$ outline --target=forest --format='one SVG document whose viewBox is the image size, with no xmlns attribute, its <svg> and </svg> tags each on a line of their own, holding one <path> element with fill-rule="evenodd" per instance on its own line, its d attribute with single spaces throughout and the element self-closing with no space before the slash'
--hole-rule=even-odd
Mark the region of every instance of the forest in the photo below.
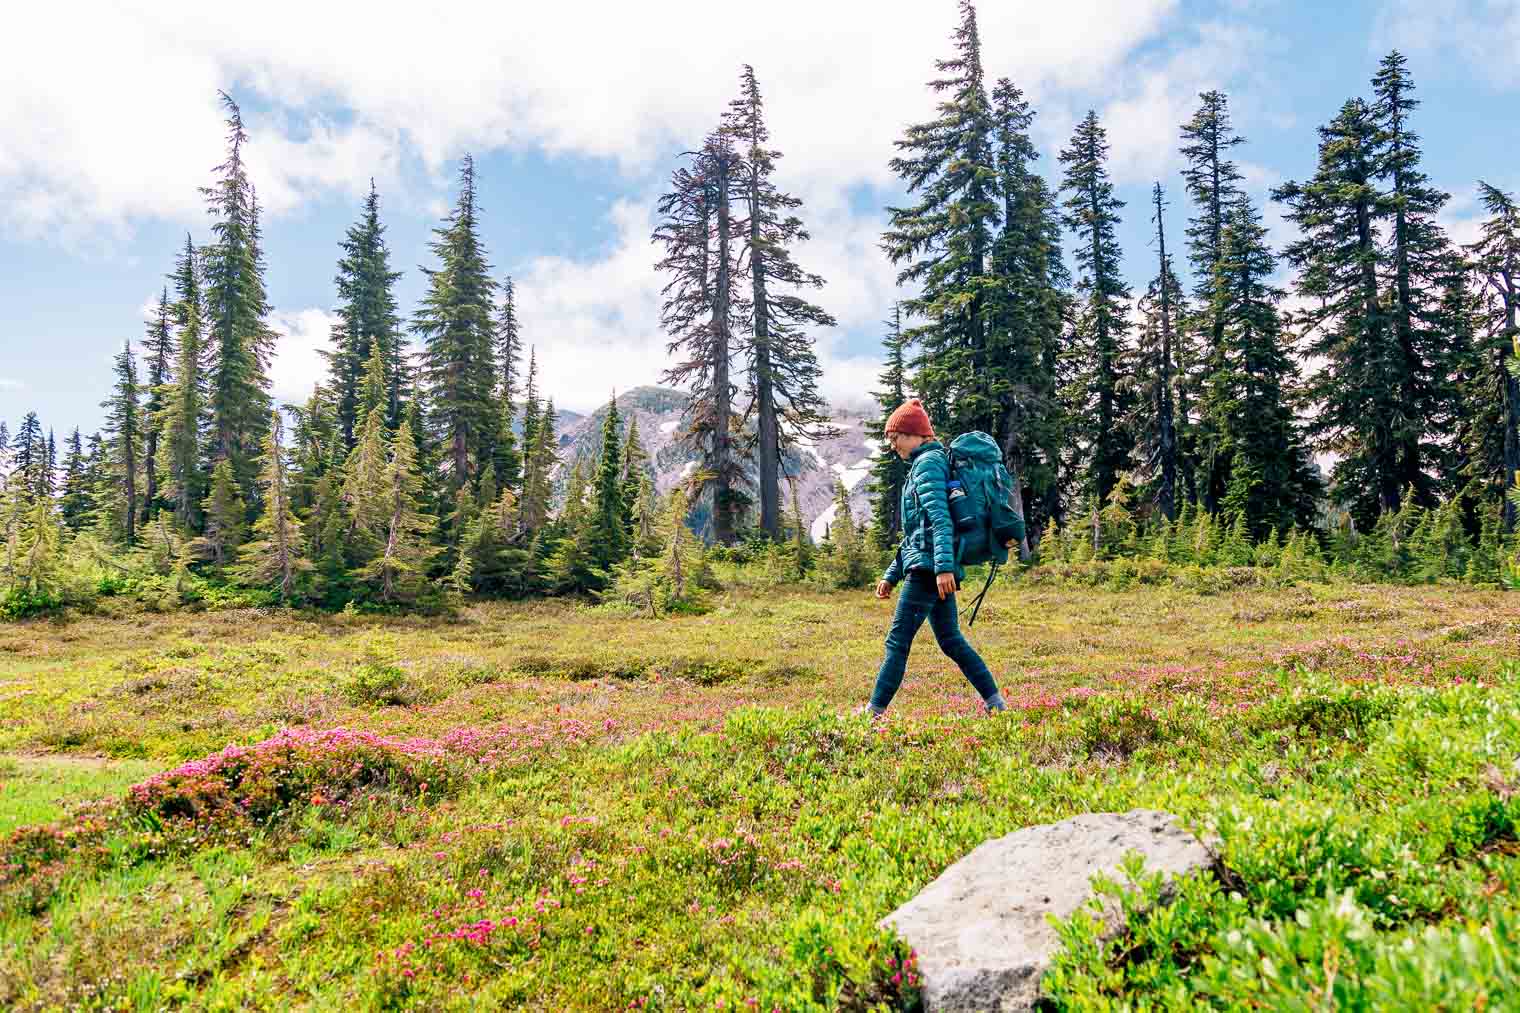
<svg viewBox="0 0 1520 1013">
<path fill-rule="evenodd" d="M 303 404 L 275 404 L 268 374 L 274 349 L 258 196 L 242 155 L 249 138 L 237 103 L 225 93 L 226 155 L 202 190 L 209 228 L 177 251 L 145 333 L 124 343 L 102 395 L 107 422 L 96 434 L 30 413 L 0 423 L 1 614 L 15 618 L 128 594 L 161 606 L 279 603 L 337 609 L 439 609 L 469 597 L 587 596 L 649 613 L 698 608 L 719 564 L 749 566 L 768 580 L 866 586 L 894 547 L 904 465 L 882 447 L 872 473 L 873 516 L 854 518 L 844 497 L 823 545 L 813 545 L 789 487 L 788 453 L 831 432 L 814 342 L 835 321 L 820 302 L 826 281 L 796 259 L 809 237 L 803 203 L 789 192 L 754 68 L 742 67 L 735 97 L 671 171 L 650 244 L 664 285 L 661 320 L 670 356 L 662 379 L 690 396 L 680 432 L 701 463 L 663 496 L 638 431 L 611 400 L 594 461 L 561 461 L 554 396 L 538 382 L 538 360 L 555 354 L 552 337 L 523 334 L 512 277 L 495 277 L 482 238 L 474 160 L 461 159 L 451 213 L 433 229 L 424 298 L 404 312 L 375 185 L 340 243 L 328 366 Z M 1156 182 L 1148 207 L 1128 208 L 1113 194 L 1104 124 L 1089 111 L 1045 174 L 1030 132 L 1036 113 L 1012 79 L 986 79 L 974 5 L 965 0 L 951 50 L 934 68 L 935 117 L 904 129 L 891 165 L 907 197 L 886 212 L 880 248 L 898 270 L 901 299 L 884 310 L 881 418 L 909 396 L 922 396 L 942 434 L 984 430 L 1001 444 L 1030 533 L 1022 567 L 1053 578 L 1166 580 L 1178 568 L 1306 569 L 1365 581 L 1515 583 L 1520 466 L 1520 213 L 1513 195 L 1477 180 L 1486 219 L 1476 243 L 1455 245 L 1438 222 L 1448 199 L 1421 170 L 1420 103 L 1407 59 L 1392 51 L 1319 128 L 1315 174 L 1273 189 L 1297 237 L 1274 251 L 1237 161 L 1243 148 L 1225 93 L 1208 90 L 1177 134 L 1181 179 Z M 1151 278 L 1124 278 L 1115 224 L 1136 213 L 1152 222 L 1156 260 Z"/>
</svg>

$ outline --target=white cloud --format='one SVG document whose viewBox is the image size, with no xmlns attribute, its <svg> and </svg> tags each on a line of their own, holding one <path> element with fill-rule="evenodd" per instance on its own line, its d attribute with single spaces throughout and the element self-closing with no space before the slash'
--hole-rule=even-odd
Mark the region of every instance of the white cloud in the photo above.
<svg viewBox="0 0 1520 1013">
<path fill-rule="evenodd" d="M 497 4 L 449 8 L 426 16 L 369 5 L 280 1 L 263 4 L 258 16 L 198 2 L 96 4 L 82 24 L 78 7 L 36 3 L 8 13 L 7 37 L 20 41 L 0 64 L 0 205 L 9 224 L 30 234 L 128 229 L 137 218 L 203 222 L 199 188 L 223 153 L 223 124 L 215 90 L 222 86 L 241 99 L 253 136 L 246 155 L 267 208 L 277 214 L 325 191 L 361 192 L 371 173 L 385 178 L 416 157 L 440 186 L 447 181 L 447 161 L 469 148 L 525 147 L 609 158 L 638 175 L 674 143 L 692 143 L 712 126 L 735 90 L 740 62 L 754 62 L 767 98 L 773 134 L 788 153 L 787 170 L 800 189 L 889 182 L 886 163 L 905 122 L 929 113 L 934 98 L 924 89 L 935 58 L 946 56 L 956 15 L 953 3 L 837 4 L 776 0 L 758 22 L 745 10 L 688 0 L 662 3 L 657 16 L 641 5 Z M 1032 95 L 1105 85 L 1136 45 L 1160 29 L 1178 0 L 1071 0 L 1054 9 L 1040 0 L 983 4 L 980 17 L 989 77 L 1010 73 Z"/>
<path fill-rule="evenodd" d="M 275 353 L 270 370 L 272 393 L 277 403 L 302 403 L 309 397 L 314 386 L 326 379 L 327 365 L 320 352 L 328 348 L 331 329 L 338 318 L 321 308 L 308 308 L 290 312 L 271 313 L 269 324 L 278 336 Z"/>
<path fill-rule="evenodd" d="M 1394 46 L 1408 54 L 1430 54 L 1454 59 L 1498 89 L 1511 88 L 1520 83 L 1520 64 L 1512 57 L 1520 48 L 1520 6 L 1512 0 L 1388 0 L 1380 13 L 1369 47 L 1379 54 Z"/>
<path fill-rule="evenodd" d="M 0 377 L 0 389 L 9 389 L 14 390 L 21 389 L 25 386 L 20 381 L 8 378 Z"/>
</svg>

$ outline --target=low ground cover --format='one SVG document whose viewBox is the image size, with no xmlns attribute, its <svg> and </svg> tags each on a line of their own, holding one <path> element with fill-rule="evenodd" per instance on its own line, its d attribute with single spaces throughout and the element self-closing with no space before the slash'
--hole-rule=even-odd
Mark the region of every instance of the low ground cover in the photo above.
<svg viewBox="0 0 1520 1013">
<path fill-rule="evenodd" d="M 23 805 L 11 786 L 29 759 L 0 761 L 0 818 L 22 826 L 0 845 L 0 1004 L 24 1008 L 467 1007 L 484 1002 L 543 1009 L 912 1008 L 917 990 L 910 955 L 874 923 L 981 839 L 1083 811 L 1157 806 L 1218 837 L 1221 873 L 1189 885 L 1175 904 L 1133 913 L 1120 937 L 1105 941 L 1080 917 L 1065 928 L 1070 953 L 1050 982 L 1057 1001 L 1079 1009 L 1131 1003 L 1288 1006 L 1358 1005 L 1377 995 L 1416 1010 L 1482 993 L 1494 1009 L 1520 984 L 1514 963 L 1520 770 L 1520 604 L 1496 591 L 1312 586 L 1203 596 L 1160 590 L 997 589 L 973 632 L 1015 709 L 990 720 L 925 637 L 890 721 L 874 727 L 849 712 L 868 693 L 886 608 L 857 595 L 729 594 L 711 614 L 648 622 L 560 604 L 478 606 L 451 620 L 242 613 L 108 617 L 0 626 L 0 751 L 16 756 L 123 758 L 135 781 L 82 782 L 76 794 L 104 799 L 64 815 Z"/>
</svg>

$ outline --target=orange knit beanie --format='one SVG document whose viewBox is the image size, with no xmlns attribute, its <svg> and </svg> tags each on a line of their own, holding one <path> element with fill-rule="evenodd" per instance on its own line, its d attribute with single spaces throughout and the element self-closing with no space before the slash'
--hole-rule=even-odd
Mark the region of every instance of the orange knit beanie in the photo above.
<svg viewBox="0 0 1520 1013">
<path fill-rule="evenodd" d="M 907 435 L 918 435 L 932 440 L 935 436 L 929 417 L 920 400 L 913 398 L 904 403 L 893 412 L 887 421 L 883 431 L 888 433 L 895 432 Z"/>
</svg>

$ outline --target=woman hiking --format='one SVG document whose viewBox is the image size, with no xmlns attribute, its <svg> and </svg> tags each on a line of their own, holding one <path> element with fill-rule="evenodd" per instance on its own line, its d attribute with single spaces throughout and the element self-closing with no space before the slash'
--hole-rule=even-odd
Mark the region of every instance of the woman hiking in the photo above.
<svg viewBox="0 0 1520 1013">
<path fill-rule="evenodd" d="M 867 710 L 875 717 L 884 714 L 902 682 L 911 643 L 927 617 L 941 651 L 954 661 L 979 694 L 989 712 L 1005 710 L 1005 703 L 987 666 L 960 631 L 955 593 L 964 574 L 956 559 L 946 490 L 950 463 L 944 448 L 937 440 L 928 415 L 919 399 L 910 399 L 894 411 L 885 424 L 885 436 L 893 451 L 911 465 L 901 493 L 902 541 L 893 560 L 875 589 L 876 598 L 886 600 L 897 583 L 904 583 L 885 644 L 885 654 Z"/>
</svg>

